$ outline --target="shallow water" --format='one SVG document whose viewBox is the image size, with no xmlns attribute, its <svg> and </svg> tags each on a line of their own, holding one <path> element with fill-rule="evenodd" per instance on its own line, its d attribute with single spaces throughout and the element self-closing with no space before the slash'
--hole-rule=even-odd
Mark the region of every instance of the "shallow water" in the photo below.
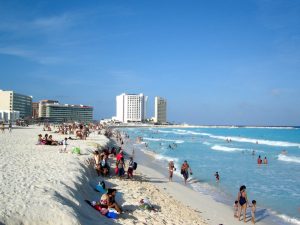
<svg viewBox="0 0 300 225">
<path fill-rule="evenodd" d="M 250 201 L 255 199 L 259 208 L 258 213 L 264 214 L 272 224 L 300 224 L 300 194 L 299 190 L 300 184 L 300 129 L 292 128 L 190 128 L 186 129 L 138 128 L 123 129 L 129 134 L 131 139 L 135 139 L 138 136 L 142 136 L 144 141 L 148 144 L 147 150 L 156 151 L 158 160 L 167 160 L 174 159 L 178 169 L 184 160 L 188 161 L 193 171 L 193 178 L 200 181 L 191 185 L 197 191 L 212 195 L 217 200 L 232 205 L 236 197 L 239 187 L 243 184 L 247 186 L 248 197 Z M 257 165 L 257 158 L 260 154 L 262 158 L 267 157 L 268 161 L 268 165 Z M 221 178 L 220 183 L 216 183 L 214 175 L 217 170 Z M 282 150 L 286 150 L 287 154 L 282 154 Z M 226 141 L 231 138 L 231 142 Z M 168 147 L 171 145 L 172 149 Z"/>
</svg>

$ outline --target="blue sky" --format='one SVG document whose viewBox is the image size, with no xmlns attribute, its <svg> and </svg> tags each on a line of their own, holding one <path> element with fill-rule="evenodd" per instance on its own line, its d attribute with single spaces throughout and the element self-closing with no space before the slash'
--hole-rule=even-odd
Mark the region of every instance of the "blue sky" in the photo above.
<svg viewBox="0 0 300 225">
<path fill-rule="evenodd" d="M 10 90 L 34 96 L 34 100 L 47 99 L 56 99 L 63 103 L 91 105 L 95 107 L 94 114 L 95 119 L 111 117 L 115 114 L 115 96 L 124 92 L 135 93 L 142 92 L 149 96 L 148 116 L 152 116 L 154 96 L 158 95 L 168 99 L 168 121 L 186 122 L 196 124 L 242 124 L 277 125 L 300 125 L 300 0 L 247 0 L 165 1 L 20 1 L 0 1 L 0 89 Z"/>
</svg>

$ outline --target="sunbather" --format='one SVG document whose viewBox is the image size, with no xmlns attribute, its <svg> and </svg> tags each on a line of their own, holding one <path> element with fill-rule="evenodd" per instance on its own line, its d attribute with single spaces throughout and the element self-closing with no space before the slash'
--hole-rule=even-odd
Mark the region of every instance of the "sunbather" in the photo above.
<svg viewBox="0 0 300 225">
<path fill-rule="evenodd" d="M 101 207 L 104 208 L 113 208 L 119 213 L 123 212 L 122 211 L 121 208 L 117 203 L 115 200 L 116 190 L 117 189 L 108 189 L 107 194 L 103 194 L 101 197 L 100 202 Z"/>
</svg>

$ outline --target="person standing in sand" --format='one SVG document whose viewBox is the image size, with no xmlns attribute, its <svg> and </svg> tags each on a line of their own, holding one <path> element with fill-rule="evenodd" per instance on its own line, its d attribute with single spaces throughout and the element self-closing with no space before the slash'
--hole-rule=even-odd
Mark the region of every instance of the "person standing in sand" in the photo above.
<svg viewBox="0 0 300 225">
<path fill-rule="evenodd" d="M 100 155 L 98 151 L 97 150 L 93 153 L 94 155 L 95 165 L 95 169 L 96 171 L 98 176 L 100 176 L 101 172 L 100 163 Z"/>
<path fill-rule="evenodd" d="M 172 160 L 171 160 L 168 165 L 169 169 L 169 181 L 172 181 L 173 175 L 173 173 L 176 169 L 174 165 L 174 161 Z"/>
<path fill-rule="evenodd" d="M 246 187 L 247 186 L 243 185 L 240 187 L 240 191 L 239 191 L 237 199 L 239 203 L 239 206 L 238 219 L 240 222 L 240 217 L 243 210 L 243 218 L 245 223 L 246 221 L 246 211 L 248 203 L 247 195 L 246 191 Z"/>
<path fill-rule="evenodd" d="M 13 132 L 12 131 L 12 124 L 10 120 L 9 125 L 9 133 Z"/>
<path fill-rule="evenodd" d="M 185 184 L 186 185 L 187 180 L 189 177 L 189 171 L 192 176 L 192 171 L 189 165 L 186 160 L 185 160 L 181 167 L 181 174 L 183 175 Z"/>
<path fill-rule="evenodd" d="M 133 157 L 130 157 L 129 164 L 127 172 L 127 178 L 129 179 L 133 179 L 133 175 L 134 165 Z"/>
<path fill-rule="evenodd" d="M 1 126 L 2 133 L 6 132 L 5 131 L 5 126 L 4 121 Z"/>
</svg>

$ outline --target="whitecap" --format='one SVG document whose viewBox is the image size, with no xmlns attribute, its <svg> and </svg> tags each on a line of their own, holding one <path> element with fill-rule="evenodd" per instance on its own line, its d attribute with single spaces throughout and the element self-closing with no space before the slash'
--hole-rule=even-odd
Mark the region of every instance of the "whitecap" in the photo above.
<svg viewBox="0 0 300 225">
<path fill-rule="evenodd" d="M 237 148 L 233 148 L 219 145 L 215 145 L 210 148 L 213 150 L 221 151 L 230 152 L 239 151 L 243 151 L 244 149 Z"/>
<path fill-rule="evenodd" d="M 180 144 L 180 143 L 184 143 L 184 140 L 178 140 L 170 139 L 156 138 L 151 138 L 143 137 L 143 140 L 146 140 L 158 142 L 165 142 L 163 141 L 168 142 L 174 142 Z"/>
<path fill-rule="evenodd" d="M 260 144 L 272 146 L 291 147 L 299 147 L 300 149 L 300 143 L 296 143 L 281 141 L 276 141 L 260 139 L 255 139 L 242 137 L 238 137 L 232 136 L 234 137 L 226 136 L 220 136 L 214 135 L 207 133 L 197 133 L 197 135 L 201 135 L 210 137 L 216 139 L 225 140 L 231 139 L 232 141 L 249 143 L 258 144 Z M 196 132 L 192 132 L 195 133 L 196 135 Z"/>
<path fill-rule="evenodd" d="M 300 163 L 300 157 L 293 156 L 289 156 L 281 154 L 278 155 L 278 160 L 281 161 L 289 162 Z"/>
<path fill-rule="evenodd" d="M 288 222 L 290 224 L 296 225 L 300 225 L 300 221 L 298 219 L 291 217 L 288 216 L 283 214 L 278 214 L 277 216 L 283 220 L 284 222 Z"/>
</svg>

